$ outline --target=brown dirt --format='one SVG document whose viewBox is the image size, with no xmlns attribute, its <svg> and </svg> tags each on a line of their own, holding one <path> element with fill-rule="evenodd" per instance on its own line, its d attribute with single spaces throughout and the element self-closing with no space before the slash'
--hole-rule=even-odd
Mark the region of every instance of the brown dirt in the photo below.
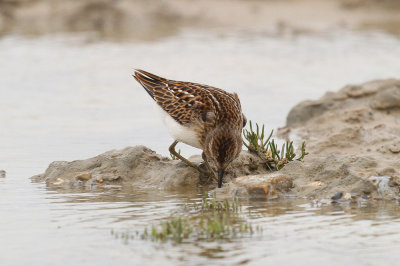
<svg viewBox="0 0 400 266">
<path fill-rule="evenodd" d="M 377 29 L 397 34 L 400 21 L 398 1 L 390 0 L 381 1 L 367 0 L 296 0 L 275 1 L 213 0 L 154 0 L 150 1 L 134 0 L 118 0 L 114 1 L 98 0 L 67 1 L 57 0 L 0 0 L 0 34 L 13 33 L 27 35 L 48 34 L 62 32 L 83 32 L 94 38 L 103 38 L 115 40 L 152 40 L 174 34 L 185 28 L 192 28 L 214 30 L 223 34 L 231 30 L 246 33 L 256 32 L 263 34 L 306 34 L 324 32 L 339 28 L 361 29 Z"/>
<path fill-rule="evenodd" d="M 370 199 L 398 199 L 400 190 L 400 80 L 377 80 L 358 85 L 349 85 L 336 92 L 329 92 L 318 100 L 301 102 L 291 110 L 287 118 L 287 127 L 279 129 L 279 136 L 288 139 L 290 135 L 298 142 L 306 141 L 308 154 L 303 162 L 296 161 L 290 162 L 280 171 L 270 172 L 264 161 L 254 154 L 243 151 L 227 170 L 224 187 L 217 192 L 227 195 L 238 195 L 243 197 L 271 199 L 288 196 L 322 200 L 327 202 L 336 201 L 362 201 Z M 143 146 L 136 146 L 117 151 L 110 151 L 90 159 L 70 162 L 53 162 L 44 174 L 33 177 L 34 181 L 45 181 L 49 187 L 100 186 L 112 185 L 174 189 L 187 186 L 194 187 L 206 183 L 207 177 L 202 176 L 194 169 L 187 166 L 181 162 L 168 159 Z M 201 156 L 194 156 L 189 159 L 199 164 L 201 160 Z"/>
<path fill-rule="evenodd" d="M 361 85 L 349 85 L 336 92 L 328 92 L 321 99 L 301 102 L 291 110 L 287 118 L 287 126 L 279 130 L 279 136 L 285 138 L 294 137 L 299 143 L 306 141 L 309 154 L 303 162 L 296 161 L 290 162 L 278 172 L 270 172 L 264 162 L 257 155 L 243 151 L 227 170 L 224 187 L 217 192 L 227 195 L 238 195 L 243 197 L 271 199 L 288 196 L 322 200 L 326 202 L 337 201 L 363 201 L 371 199 L 398 199 L 400 190 L 400 79 L 370 81 Z M 198 172 L 179 161 L 175 161 L 161 156 L 143 146 L 136 146 L 117 151 L 110 151 L 90 159 L 70 162 L 53 162 L 44 174 L 33 177 L 34 181 L 45 181 L 49 187 L 83 186 L 90 187 L 94 185 L 101 186 L 114 185 L 174 189 L 186 186 L 195 187 L 206 181 L 208 177 L 200 176 Z M 192 156 L 190 160 L 201 164 L 201 156 Z"/>
<path fill-rule="evenodd" d="M 320 198 L 329 196 L 337 192 L 356 194 L 360 197 L 385 198 L 398 198 L 399 194 L 398 182 L 400 175 L 400 80 L 376 80 L 360 85 L 349 85 L 335 93 L 329 92 L 319 100 L 301 102 L 291 110 L 287 118 L 287 127 L 280 130 L 282 137 L 296 136 L 298 139 L 307 141 L 307 149 L 310 154 L 306 159 L 304 164 L 297 166 L 297 177 L 290 173 L 289 169 L 282 170 L 294 178 L 295 188 L 291 191 L 296 194 Z"/>
<path fill-rule="evenodd" d="M 109 151 L 95 157 L 84 160 L 78 160 L 70 162 L 62 161 L 58 161 L 51 163 L 45 173 L 32 177 L 33 180 L 38 182 L 45 181 L 49 187 L 67 187 L 84 186 L 89 188 L 94 185 L 99 186 L 117 185 L 128 186 L 132 186 L 144 188 L 148 187 L 152 188 L 173 189 L 188 186 L 192 187 L 197 186 L 201 183 L 207 184 L 208 176 L 201 176 L 198 171 L 177 160 L 172 160 L 157 154 L 153 151 L 143 146 L 136 146 L 123 149 Z M 224 181 L 231 181 L 237 177 L 252 174 L 257 174 L 266 173 L 267 169 L 260 158 L 244 150 L 239 157 L 227 171 Z M 201 156 L 193 156 L 189 159 L 198 164 L 202 163 Z"/>
</svg>

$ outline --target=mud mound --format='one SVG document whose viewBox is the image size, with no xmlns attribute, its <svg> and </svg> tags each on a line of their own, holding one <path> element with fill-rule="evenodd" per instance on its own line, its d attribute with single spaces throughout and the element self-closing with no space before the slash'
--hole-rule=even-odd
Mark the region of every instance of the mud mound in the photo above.
<svg viewBox="0 0 400 266">
<path fill-rule="evenodd" d="M 350 193 L 354 196 L 369 198 L 397 198 L 399 194 L 398 182 L 400 171 L 400 80 L 375 80 L 361 85 L 353 85 L 347 86 L 335 93 L 329 92 L 319 100 L 302 102 L 292 109 L 287 118 L 287 127 L 280 130 L 282 137 L 294 136 L 307 142 L 307 149 L 310 154 L 305 160 L 305 164 L 299 167 L 298 176 L 294 181 L 296 188 L 292 191 L 298 195 L 318 197 L 326 197 L 337 192 Z"/>
<path fill-rule="evenodd" d="M 287 196 L 304 197 L 328 202 L 335 201 L 362 201 L 372 199 L 398 199 L 400 180 L 400 80 L 378 80 L 359 85 L 347 86 L 336 93 L 330 92 L 319 100 L 302 102 L 292 109 L 287 118 L 287 126 L 279 130 L 279 136 L 285 138 L 294 137 L 298 142 L 306 141 L 309 154 L 303 162 L 296 161 L 290 162 L 280 171 L 271 172 L 263 160 L 254 154 L 243 151 L 227 170 L 224 187 L 217 192 L 230 196 L 235 195 L 244 197 L 270 199 Z M 195 187 L 201 183 L 205 184 L 208 177 L 199 175 L 198 171 L 180 162 L 164 157 L 143 146 L 139 146 L 110 151 L 90 159 L 70 162 L 53 162 L 44 174 L 33 177 L 35 181 L 45 181 L 48 186 L 104 186 L 112 184 L 117 185 L 170 189 L 185 186 Z M 191 156 L 190 160 L 198 164 L 202 163 L 201 156 Z"/>
<path fill-rule="evenodd" d="M 75 186 L 83 186 L 90 187 L 94 185 L 118 185 L 167 189 L 185 186 L 198 186 L 200 182 L 205 182 L 209 177 L 199 175 L 198 171 L 177 160 L 172 160 L 157 154 L 153 151 L 143 146 L 137 146 L 135 147 L 130 147 L 120 150 L 112 150 L 92 158 L 84 160 L 78 160 L 70 162 L 62 161 L 58 161 L 51 163 L 45 173 L 31 177 L 35 181 L 45 181 L 48 186 L 68 187 Z M 267 170 L 261 159 L 256 156 L 245 151 L 243 151 L 239 157 L 226 172 L 225 181 L 230 181 L 236 177 L 245 175 L 266 173 Z M 202 163 L 201 156 L 193 156 L 189 159 L 198 164 Z"/>
</svg>

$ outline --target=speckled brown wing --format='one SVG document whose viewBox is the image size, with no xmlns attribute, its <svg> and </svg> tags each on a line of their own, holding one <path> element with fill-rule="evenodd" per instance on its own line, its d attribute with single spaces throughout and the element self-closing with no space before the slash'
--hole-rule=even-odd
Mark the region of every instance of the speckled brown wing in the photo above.
<svg viewBox="0 0 400 266">
<path fill-rule="evenodd" d="M 210 94 L 200 87 L 203 85 L 188 82 L 176 81 L 166 79 L 142 70 L 136 70 L 133 77 L 142 85 L 149 94 L 157 103 L 160 106 L 173 118 L 182 125 L 190 123 L 197 119 L 210 121 L 215 117 L 213 103 L 208 94 Z"/>
<path fill-rule="evenodd" d="M 172 117 L 181 124 L 193 123 L 195 121 L 205 122 L 204 127 L 213 126 L 215 123 L 235 125 L 240 131 L 246 122 L 244 115 L 242 114 L 240 101 L 236 93 L 229 93 L 221 89 L 205 85 L 195 83 L 170 80 L 163 78 L 142 70 L 136 70 L 134 76 L 137 81 L 142 85 L 153 99 Z"/>
</svg>

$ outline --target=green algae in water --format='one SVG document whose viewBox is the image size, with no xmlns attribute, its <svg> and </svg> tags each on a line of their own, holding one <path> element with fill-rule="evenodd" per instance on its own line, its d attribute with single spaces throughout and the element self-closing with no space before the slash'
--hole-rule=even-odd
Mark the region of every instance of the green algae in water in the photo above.
<svg viewBox="0 0 400 266">
<path fill-rule="evenodd" d="M 181 242 L 185 239 L 205 240 L 218 239 L 226 239 L 240 235 L 244 235 L 251 236 L 255 231 L 252 225 L 240 218 L 241 205 L 238 198 L 234 198 L 231 204 L 227 199 L 222 202 L 217 200 L 215 192 L 213 196 L 210 200 L 206 194 L 203 198 L 201 204 L 195 204 L 185 205 L 185 209 L 189 211 L 195 211 L 192 215 L 185 217 L 181 216 L 177 217 L 171 217 L 165 221 L 161 221 L 159 225 L 153 225 L 151 229 L 151 234 L 144 233 L 142 238 L 154 241 L 164 241 L 171 240 L 175 242 Z M 257 227 L 257 232 L 262 232 L 261 227 Z"/>
<path fill-rule="evenodd" d="M 216 194 L 215 192 L 212 198 L 208 198 L 206 193 L 203 198 L 201 204 L 186 204 L 184 207 L 185 215 L 171 216 L 164 220 L 145 228 L 142 233 L 130 234 L 126 232 L 118 234 L 112 231 L 113 237 L 120 238 L 125 244 L 131 239 L 138 238 L 144 240 L 150 240 L 156 242 L 169 242 L 180 243 L 186 240 L 202 240 L 204 241 L 216 239 L 228 239 L 236 237 L 251 237 L 254 233 L 262 234 L 262 227 L 258 225 L 255 227 L 241 216 L 242 212 L 242 208 L 238 198 L 234 198 L 231 202 L 227 200 L 221 201 L 217 201 Z"/>
<path fill-rule="evenodd" d="M 224 212 L 238 214 L 242 207 L 237 197 L 235 197 L 231 203 L 226 199 L 222 202 L 217 200 L 216 195 L 215 191 L 211 200 L 208 197 L 206 192 L 203 197 L 202 202 L 199 206 L 195 203 L 191 205 L 185 205 L 185 207 L 189 209 L 200 210 L 204 212 Z"/>
</svg>

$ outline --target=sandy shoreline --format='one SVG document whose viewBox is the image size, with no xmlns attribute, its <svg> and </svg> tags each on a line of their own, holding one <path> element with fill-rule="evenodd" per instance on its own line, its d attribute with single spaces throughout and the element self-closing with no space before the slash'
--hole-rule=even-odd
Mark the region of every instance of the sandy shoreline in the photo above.
<svg viewBox="0 0 400 266">
<path fill-rule="evenodd" d="M 287 126 L 281 129 L 279 135 L 283 138 L 288 138 L 293 132 L 301 141 L 306 141 L 308 154 L 302 163 L 294 160 L 278 171 L 271 171 L 262 155 L 244 151 L 240 155 L 226 170 L 225 184 L 222 189 L 218 189 L 219 193 L 250 198 L 274 199 L 288 196 L 329 202 L 341 200 L 355 202 L 373 199 L 399 199 L 400 175 L 400 81 L 394 79 L 373 81 L 358 85 L 349 85 L 336 92 L 330 92 L 318 100 L 301 102 L 292 109 L 287 118 Z M 123 149 L 110 151 L 89 159 L 69 162 L 53 162 L 44 173 L 33 177 L 33 181 L 44 182 L 50 187 L 72 187 L 83 186 L 88 188 L 113 185 L 165 189 L 175 189 L 185 187 L 197 187 L 201 185 L 207 185 L 197 171 L 181 162 L 164 157 L 143 146 L 136 146 Z M 203 161 L 200 156 L 194 156 L 189 159 L 199 164 Z"/>
<path fill-rule="evenodd" d="M 345 0 L 339 1 L 308 0 L 292 1 L 260 1 L 224 0 L 214 1 L 210 0 L 196 1 L 173 0 L 135 1 L 96 1 L 92 0 L 78 1 L 39 0 L 33 1 L 15 0 L 13 1 L 0 1 L 0 34 L 42 35 L 63 32 L 93 32 L 89 36 L 95 39 L 126 40 L 152 40 L 172 35 L 185 28 L 211 30 L 216 30 L 223 34 L 231 31 L 248 32 L 256 32 L 260 34 L 308 34 L 331 31 L 337 29 L 372 29 L 400 35 L 400 26 L 399 5 L 394 1 Z"/>
</svg>

